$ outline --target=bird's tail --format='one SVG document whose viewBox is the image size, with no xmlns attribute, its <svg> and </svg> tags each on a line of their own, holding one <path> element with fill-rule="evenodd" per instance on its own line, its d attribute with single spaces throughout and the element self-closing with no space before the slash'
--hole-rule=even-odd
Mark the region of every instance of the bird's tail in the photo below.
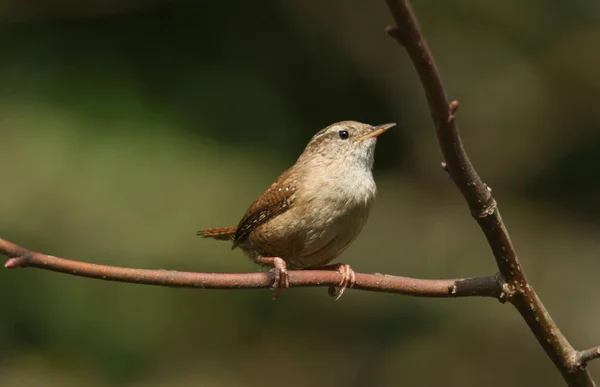
<svg viewBox="0 0 600 387">
<path fill-rule="evenodd" d="M 201 230 L 197 232 L 197 235 L 206 238 L 211 238 L 219 240 L 224 240 L 233 241 L 236 231 L 236 227 L 225 227 L 223 228 L 214 228 Z"/>
</svg>

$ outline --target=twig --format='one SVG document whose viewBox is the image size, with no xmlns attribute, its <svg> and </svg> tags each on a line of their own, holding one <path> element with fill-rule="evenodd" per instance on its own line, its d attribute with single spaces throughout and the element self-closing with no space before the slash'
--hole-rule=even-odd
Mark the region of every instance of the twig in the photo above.
<svg viewBox="0 0 600 387">
<path fill-rule="evenodd" d="M 600 346 L 590 348 L 579 352 L 578 361 L 581 367 L 582 366 L 586 364 L 588 362 L 595 359 L 600 358 Z"/>
<path fill-rule="evenodd" d="M 508 300 L 519 312 L 543 348 L 559 370 L 569 386 L 595 386 L 586 368 L 586 363 L 600 356 L 600 347 L 593 348 L 578 352 L 571 346 L 552 319 L 525 276 L 516 253 L 489 187 L 483 183 L 470 162 L 464 149 L 456 123 L 455 115 L 459 105 L 457 101 L 448 102 L 440 76 L 408 0 L 386 0 L 397 25 L 388 29 L 388 33 L 404 46 L 416 69 L 422 83 L 443 156 L 445 161 L 443 165 L 467 202 L 471 213 L 482 229 L 493 253 L 500 272 L 498 276 L 444 280 L 426 280 L 375 274 L 356 274 L 355 289 L 403 294 L 425 297 L 464 297 L 471 296 L 494 297 L 501 301 Z M 163 286 L 221 289 L 253 289 L 270 287 L 273 280 L 271 273 L 218 274 L 136 269 L 99 265 L 64 259 L 30 251 L 0 238 L 0 253 L 10 258 L 5 264 L 5 268 L 32 267 L 85 277 L 114 281 Z M 342 274 L 329 271 L 311 270 L 290 272 L 289 278 L 290 286 L 334 286 L 340 284 Z"/>
<path fill-rule="evenodd" d="M 440 147 L 447 167 L 447 171 L 467 202 L 471 212 L 483 231 L 496 260 L 497 266 L 509 289 L 509 300 L 516 308 L 524 319 L 542 347 L 560 371 L 569 386 L 593 386 L 594 382 L 585 367 L 577 362 L 577 352 L 569 343 L 554 322 L 526 277 L 490 189 L 484 184 L 472 165 L 464 149 L 454 115 L 458 106 L 456 102 L 449 103 L 439 73 L 429 49 L 420 30 L 416 17 L 408 0 L 386 0 L 397 27 L 388 27 L 387 32 L 399 42 L 405 49 L 413 63 L 423 86 Z"/>
<path fill-rule="evenodd" d="M 265 272 L 243 273 L 205 273 L 125 268 L 87 263 L 52 256 L 32 251 L 0 238 L 0 254 L 10 257 L 4 266 L 9 269 L 31 267 L 78 276 L 111 281 L 171 287 L 211 289 L 252 289 L 269 288 L 273 282 L 273 274 Z M 477 296 L 482 297 L 492 297 L 504 302 L 505 294 L 497 277 L 478 277 L 459 279 L 436 280 L 420 279 L 379 274 L 370 274 L 356 273 L 356 281 L 352 289 L 401 294 L 422 297 L 452 298 Z M 291 287 L 326 286 L 336 286 L 342 281 L 342 275 L 336 271 L 317 270 L 289 271 L 289 282 Z"/>
</svg>

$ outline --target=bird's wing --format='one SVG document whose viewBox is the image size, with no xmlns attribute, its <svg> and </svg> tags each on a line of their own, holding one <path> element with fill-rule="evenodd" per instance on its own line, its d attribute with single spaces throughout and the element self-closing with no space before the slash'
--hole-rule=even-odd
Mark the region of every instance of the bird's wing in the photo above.
<svg viewBox="0 0 600 387">
<path fill-rule="evenodd" d="M 295 174 L 288 169 L 282 173 L 268 189 L 253 202 L 244 215 L 237 227 L 232 248 L 236 247 L 244 237 L 259 226 L 288 210 L 295 200 L 296 194 L 296 183 Z"/>
</svg>

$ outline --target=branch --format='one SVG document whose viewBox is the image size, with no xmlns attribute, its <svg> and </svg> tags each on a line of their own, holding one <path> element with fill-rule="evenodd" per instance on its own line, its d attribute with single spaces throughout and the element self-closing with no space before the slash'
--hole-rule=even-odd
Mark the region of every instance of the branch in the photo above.
<svg viewBox="0 0 600 387">
<path fill-rule="evenodd" d="M 457 100 L 449 103 L 439 73 L 408 0 L 386 0 L 397 26 L 388 28 L 388 33 L 404 46 L 413 63 L 422 83 L 444 160 L 443 166 L 467 202 L 471 213 L 481 228 L 493 253 L 500 273 L 495 277 L 485 277 L 444 280 L 427 280 L 376 274 L 356 274 L 355 289 L 402 294 L 425 297 L 465 297 L 470 296 L 493 297 L 503 301 L 508 300 L 519 312 L 540 344 L 559 370 L 569 386 L 595 386 L 586 368 L 586 363 L 600 356 L 600 346 L 578 352 L 571 346 L 554 322 L 526 277 L 490 189 L 481 179 L 473 167 L 464 149 L 456 123 L 455 116 L 458 106 Z M 30 251 L 0 238 L 0 253 L 10 258 L 5 264 L 6 268 L 32 267 L 79 276 L 114 281 L 163 286 L 214 289 L 246 289 L 269 288 L 273 282 L 273 275 L 269 273 L 217 274 L 123 268 L 86 263 L 64 259 Z M 342 274 L 330 271 L 311 270 L 307 271 L 293 271 L 289 273 L 289 286 L 335 286 L 342 282 Z"/>
<path fill-rule="evenodd" d="M 590 361 L 595 359 L 600 358 L 600 346 L 599 346 L 588 349 L 579 352 L 578 361 L 580 367 Z"/>
<path fill-rule="evenodd" d="M 471 213 L 481 228 L 495 257 L 500 274 L 506 282 L 508 300 L 514 305 L 528 325 L 540 344 L 560 371 L 569 386 L 593 386 L 594 382 L 583 364 L 577 362 L 578 352 L 572 347 L 554 322 L 526 277 L 490 189 L 484 184 L 472 165 L 464 149 L 454 115 L 458 107 L 458 102 L 449 103 L 443 85 L 439 72 L 418 25 L 416 17 L 408 0 L 387 0 L 388 6 L 396 23 L 397 27 L 388 27 L 387 32 L 403 46 L 413 63 L 423 86 L 440 147 L 445 161 L 445 168 L 468 204 Z"/>
<path fill-rule="evenodd" d="M 9 269 L 31 267 L 78 276 L 111 281 L 170 287 L 213 289 L 251 289 L 270 288 L 273 283 L 273 274 L 265 272 L 245 273 L 203 273 L 125 268 L 87 263 L 52 256 L 32 251 L 0 238 L 0 254 L 10 257 L 4 267 Z M 379 292 L 394 293 L 422 297 L 454 298 L 475 296 L 496 298 L 503 301 L 505 296 L 500 283 L 496 277 L 478 277 L 459 279 L 436 280 L 418 279 L 379 274 L 368 274 L 356 273 L 355 289 Z M 339 272 L 322 270 L 289 271 L 289 283 L 291 287 L 326 286 L 338 286 L 344 277 Z"/>
</svg>

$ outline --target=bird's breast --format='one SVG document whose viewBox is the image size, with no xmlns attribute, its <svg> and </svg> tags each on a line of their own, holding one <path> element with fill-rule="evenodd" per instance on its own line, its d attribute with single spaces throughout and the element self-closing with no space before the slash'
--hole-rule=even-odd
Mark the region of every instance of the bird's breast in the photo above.
<svg viewBox="0 0 600 387">
<path fill-rule="evenodd" d="M 287 261 L 290 268 L 302 268 L 325 265 L 344 251 L 356 238 L 366 222 L 375 199 L 376 189 L 371 173 L 368 174 L 330 178 L 324 177 L 310 179 L 311 184 L 302 184 L 295 194 L 294 204 L 285 212 L 277 216 L 277 218 L 259 227 L 250 237 L 254 245 L 261 248 L 262 253 L 280 257 Z"/>
<path fill-rule="evenodd" d="M 332 195 L 328 197 L 323 197 L 313 200 L 314 205 L 304 215 L 299 227 L 305 230 L 304 246 L 299 258 L 302 263 L 309 266 L 322 265 L 332 260 L 344 251 L 355 239 L 362 229 L 370 213 L 374 201 L 375 193 L 366 192 L 358 195 Z"/>
</svg>

